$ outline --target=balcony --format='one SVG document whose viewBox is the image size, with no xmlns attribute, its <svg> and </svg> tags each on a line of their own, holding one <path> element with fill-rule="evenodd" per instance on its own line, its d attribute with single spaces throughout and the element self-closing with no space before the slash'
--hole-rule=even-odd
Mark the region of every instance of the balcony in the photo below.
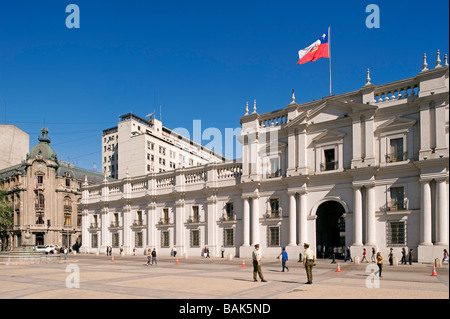
<svg viewBox="0 0 450 319">
<path fill-rule="evenodd" d="M 100 229 L 100 227 L 99 223 L 91 223 L 89 228 L 92 229 Z"/>
<path fill-rule="evenodd" d="M 322 172 L 325 171 L 330 171 L 337 170 L 338 166 L 338 162 L 336 161 L 330 161 L 328 162 L 322 163 L 320 164 L 320 168 Z"/>
<path fill-rule="evenodd" d="M 386 155 L 386 161 L 387 163 L 391 163 L 403 161 L 406 161 L 407 157 L 407 152 L 397 153 L 399 152 L 393 152 L 395 153 L 390 153 Z"/>
</svg>

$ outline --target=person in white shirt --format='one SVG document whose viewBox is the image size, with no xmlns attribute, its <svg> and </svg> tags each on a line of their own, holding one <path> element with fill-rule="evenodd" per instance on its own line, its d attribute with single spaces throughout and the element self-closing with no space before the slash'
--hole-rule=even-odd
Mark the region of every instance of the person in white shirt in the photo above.
<svg viewBox="0 0 450 319">
<path fill-rule="evenodd" d="M 266 281 L 263 276 L 261 269 L 261 253 L 259 249 L 259 244 L 255 244 L 255 249 L 252 254 L 253 266 L 253 278 L 256 283 L 257 281 L 257 274 L 258 274 L 262 282 L 266 282 Z"/>
<path fill-rule="evenodd" d="M 304 246 L 305 249 L 303 262 L 303 266 L 306 270 L 307 276 L 307 280 L 306 284 L 312 284 L 313 277 L 312 270 L 316 260 L 314 252 L 309 248 L 309 244 L 305 243 Z"/>
</svg>

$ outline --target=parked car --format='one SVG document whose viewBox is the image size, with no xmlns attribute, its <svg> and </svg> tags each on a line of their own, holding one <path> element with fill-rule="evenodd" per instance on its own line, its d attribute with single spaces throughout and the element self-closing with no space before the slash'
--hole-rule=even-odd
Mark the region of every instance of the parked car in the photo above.
<svg viewBox="0 0 450 319">
<path fill-rule="evenodd" d="M 47 245 L 45 249 L 46 253 L 48 253 L 52 254 L 57 252 L 57 247 L 54 245 Z"/>
<path fill-rule="evenodd" d="M 52 254 L 56 252 L 57 252 L 56 246 L 54 245 L 39 245 L 34 249 L 37 251 L 45 252 L 47 254 Z"/>
</svg>

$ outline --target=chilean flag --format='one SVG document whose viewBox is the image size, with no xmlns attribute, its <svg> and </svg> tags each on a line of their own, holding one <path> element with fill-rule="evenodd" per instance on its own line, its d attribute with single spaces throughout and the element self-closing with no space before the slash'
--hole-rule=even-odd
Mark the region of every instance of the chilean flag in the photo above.
<svg viewBox="0 0 450 319">
<path fill-rule="evenodd" d="M 320 58 L 329 58 L 329 42 L 328 44 L 329 36 L 329 29 L 328 32 L 321 35 L 319 39 L 312 44 L 306 48 L 298 51 L 299 57 L 298 65 L 311 61 L 315 61 Z"/>
</svg>

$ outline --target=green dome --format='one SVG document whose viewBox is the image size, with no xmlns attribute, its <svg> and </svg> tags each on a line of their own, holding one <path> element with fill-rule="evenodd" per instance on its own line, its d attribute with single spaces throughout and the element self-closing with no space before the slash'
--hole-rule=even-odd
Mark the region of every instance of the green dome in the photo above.
<svg viewBox="0 0 450 319">
<path fill-rule="evenodd" d="M 41 131 L 41 135 L 38 139 L 39 143 L 32 148 L 27 158 L 34 158 L 38 155 L 40 155 L 45 159 L 49 159 L 56 162 L 58 160 L 56 152 L 53 149 L 49 144 L 50 144 L 50 139 L 48 136 L 48 132 L 47 130 L 44 126 Z"/>
</svg>

